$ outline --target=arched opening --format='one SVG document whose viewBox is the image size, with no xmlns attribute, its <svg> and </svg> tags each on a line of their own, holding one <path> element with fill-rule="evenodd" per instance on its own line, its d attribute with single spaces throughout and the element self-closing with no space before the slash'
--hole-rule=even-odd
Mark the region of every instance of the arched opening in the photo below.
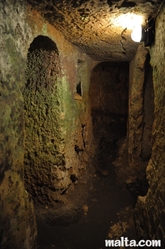
<svg viewBox="0 0 165 249">
<path fill-rule="evenodd" d="M 90 88 L 90 93 L 91 111 L 93 123 L 93 131 L 96 143 L 97 143 L 97 151 L 96 155 L 98 163 L 98 170 L 102 172 L 102 170 L 112 170 L 112 163 L 115 159 L 119 140 L 126 136 L 127 128 L 128 101 L 128 97 L 129 65 L 126 63 L 119 63 L 117 64 L 108 62 L 104 62 L 97 65 L 92 72 Z"/>
<path fill-rule="evenodd" d="M 59 117 L 60 99 L 58 89 L 60 74 L 59 57 L 58 50 L 55 43 L 49 38 L 45 36 L 39 36 L 34 39 L 29 48 L 27 58 L 26 83 L 23 94 L 24 98 L 25 118 L 25 155 L 24 159 L 25 171 L 25 183 L 27 191 L 40 203 L 44 204 L 52 202 L 56 200 L 52 192 L 60 189 L 57 173 L 58 167 L 62 167 L 64 163 L 64 158 L 60 151 L 61 134 L 60 131 Z"/>
</svg>

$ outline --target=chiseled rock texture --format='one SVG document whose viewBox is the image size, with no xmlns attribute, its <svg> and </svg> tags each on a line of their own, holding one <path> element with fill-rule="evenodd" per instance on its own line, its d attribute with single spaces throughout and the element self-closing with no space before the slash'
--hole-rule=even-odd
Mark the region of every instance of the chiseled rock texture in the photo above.
<svg viewBox="0 0 165 249">
<path fill-rule="evenodd" d="M 165 162 L 164 150 L 165 146 L 165 135 L 164 131 L 165 123 L 165 110 L 164 106 L 165 92 L 164 82 L 165 82 L 164 66 L 165 50 L 165 42 L 164 27 L 162 24 L 165 20 L 165 9 L 162 8 L 161 12 L 157 18 L 156 22 L 156 26 L 155 43 L 151 49 L 151 64 L 153 68 L 153 75 L 154 97 L 154 121 L 152 133 L 153 141 L 152 150 L 152 154 L 151 158 L 147 167 L 147 178 L 149 183 L 149 187 L 147 195 L 143 197 L 139 197 L 136 207 L 136 214 L 135 219 L 139 238 L 150 239 L 162 239 L 162 244 L 161 248 L 165 248 L 165 225 L 164 221 L 165 213 L 165 166 L 164 168 Z"/>
<path fill-rule="evenodd" d="M 132 29 L 126 27 L 124 23 L 128 13 L 142 14 L 147 21 L 148 16 L 153 16 L 157 11 L 162 1 L 158 0 L 147 1 L 145 0 L 130 0 L 132 1 L 124 0 L 68 0 L 27 0 L 33 8 L 42 13 L 45 19 L 60 31 L 66 38 L 68 40 L 80 48 L 95 60 L 117 62 L 122 61 L 130 61 L 134 56 L 138 43 L 133 42 L 130 36 Z M 122 14 L 122 20 L 119 25 L 119 19 Z M 132 20 L 130 20 L 128 25 L 132 25 Z"/>
<path fill-rule="evenodd" d="M 92 158 L 92 124 L 90 114 L 88 91 L 90 78 L 90 69 L 93 65 L 91 60 L 76 47 L 67 42 L 63 35 L 44 20 L 39 13 L 31 9 L 32 8 L 20 0 L 18 1 L 0 1 L 1 14 L 1 49 L 0 94 L 1 113 L 0 118 L 1 127 L 0 138 L 0 159 L 1 163 L 0 174 L 0 245 L 1 249 L 29 249 L 36 248 L 36 241 L 37 231 L 33 203 L 32 199 L 45 205 L 50 203 L 52 206 L 57 202 L 66 202 L 65 191 L 69 188 L 74 189 L 74 182 L 79 180 L 79 176 L 85 171 L 90 168 L 90 158 Z"/>
<path fill-rule="evenodd" d="M 92 138 L 92 130 L 89 105 L 88 94 L 89 82 L 90 78 L 88 62 L 88 57 L 79 52 L 67 42 L 59 37 L 56 43 L 46 36 L 40 35 L 35 38 L 30 45 L 27 58 L 26 79 L 26 83 L 23 94 L 25 102 L 25 180 L 28 191 L 40 204 L 53 204 L 58 201 L 65 202 L 65 192 L 73 183 L 73 176 L 78 179 L 81 171 L 86 170 L 86 166 L 90 166 L 89 158 L 92 157 L 92 150 L 91 146 Z M 39 21 L 34 14 L 35 22 Z M 61 42 L 63 47 L 60 47 Z"/>
<path fill-rule="evenodd" d="M 29 249 L 36 248 L 35 242 L 37 233 L 32 200 L 29 197 L 25 189 L 23 180 L 24 176 L 24 121 L 23 98 L 22 93 L 25 82 L 24 76 L 26 63 L 26 44 L 28 33 L 28 27 L 25 21 L 25 8 L 24 1 L 15 1 L 14 9 L 10 1 L 0 1 L 1 17 L 1 31 L 0 40 L 1 48 L 0 95 L 0 121 L 1 125 L 0 134 L 0 160 L 1 164 L 0 173 L 0 236 L 0 248 L 4 249 L 13 248 L 18 248 Z"/>
<path fill-rule="evenodd" d="M 146 49 L 143 44 L 138 47 L 135 57 L 131 62 L 130 65 L 129 94 L 129 98 L 128 111 L 129 112 L 128 119 L 128 130 L 127 134 L 128 152 L 128 164 L 133 177 L 141 177 L 145 175 L 146 164 L 150 158 L 151 154 L 151 148 L 152 146 L 151 141 L 151 137 L 153 121 L 153 111 L 154 106 L 153 101 L 153 96 L 152 71 L 149 65 L 149 52 L 147 48 Z"/>
<path fill-rule="evenodd" d="M 91 77 L 90 91 L 89 94 L 90 94 L 91 110 L 94 111 L 104 113 L 105 115 L 112 114 L 120 116 L 120 115 L 126 118 L 127 117 L 128 107 L 128 88 L 129 82 L 128 84 L 129 78 L 129 64 L 125 62 L 124 63 L 120 63 L 102 62 L 95 66 L 92 72 Z"/>
<path fill-rule="evenodd" d="M 89 91 L 91 79 L 91 73 L 98 61 L 121 62 L 129 61 L 133 58 L 137 45 L 131 41 L 130 31 L 122 27 L 115 29 L 115 25 L 111 21 L 123 13 L 136 10 L 146 15 L 153 14 L 161 2 L 160 0 L 147 1 L 141 0 L 133 1 L 67 1 L 7 0 L 0 2 L 1 20 L 0 48 L 1 52 L 0 69 L 0 121 L 1 125 L 0 134 L 0 245 L 1 249 L 36 249 L 37 231 L 33 201 L 46 207 L 50 205 L 53 210 L 57 202 L 62 203 L 66 206 L 72 192 L 72 201 L 74 194 L 74 183 L 79 184 L 79 178 L 85 178 L 83 183 L 87 183 L 86 177 L 90 168 L 94 152 Z M 153 107 L 152 98 L 147 97 L 152 95 L 151 67 L 147 66 L 148 60 L 148 53 L 146 49 L 140 47 L 132 64 L 132 82 L 130 86 L 129 121 L 128 127 L 129 167 L 135 169 L 142 161 L 149 162 L 147 169 L 147 177 L 149 184 L 149 189 L 146 197 L 139 197 L 136 207 L 136 224 L 139 238 L 165 238 L 165 226 L 163 222 L 165 216 L 164 197 L 164 132 L 164 96 L 164 53 L 165 49 L 164 40 L 164 10 L 162 10 L 156 21 L 156 36 L 155 43 L 151 50 L 151 62 L 153 69 L 154 99 L 154 122 L 152 134 L 152 157 L 151 153 L 151 129 L 153 116 L 148 116 Z M 45 208 L 48 217 L 50 212 Z M 125 113 L 124 107 L 121 113 Z M 98 60 L 94 62 L 91 58 Z"/>
</svg>

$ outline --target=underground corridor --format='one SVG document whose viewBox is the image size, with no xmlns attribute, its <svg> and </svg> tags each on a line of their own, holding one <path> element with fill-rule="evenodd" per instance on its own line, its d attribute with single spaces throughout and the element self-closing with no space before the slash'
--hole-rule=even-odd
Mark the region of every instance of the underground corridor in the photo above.
<svg viewBox="0 0 165 249">
<path fill-rule="evenodd" d="M 157 0 L 150 1 L 120 0 L 113 1 L 105 0 L 39 0 L 23 0 L 7 1 L 0 1 L 1 22 L 0 101 L 0 249 L 70 249 L 141 248 L 139 241 L 147 242 L 142 248 L 165 248 L 165 121 L 165 75 L 164 71 L 165 47 L 165 1 Z M 127 238 L 132 244 L 122 243 L 122 239 Z"/>
<path fill-rule="evenodd" d="M 69 168 L 71 184 L 67 185 L 65 181 L 62 187 L 58 189 L 52 188 L 61 180 L 61 186 L 63 181 L 57 173 L 57 166 L 64 171 L 64 158 L 60 149 L 59 145 L 64 139 L 60 130 L 62 123 L 59 116 L 60 103 L 59 90 L 60 80 L 54 85 L 54 79 L 57 79 L 60 74 L 59 55 L 56 45 L 52 40 L 44 36 L 38 36 L 33 40 L 28 51 L 28 55 L 26 75 L 27 81 L 24 91 L 25 111 L 25 135 L 26 133 L 25 145 L 26 151 L 24 160 L 25 170 L 25 182 L 27 191 L 33 198 L 36 215 L 38 232 L 38 248 L 45 249 L 53 248 L 62 249 L 66 249 L 84 248 L 89 249 L 94 248 L 98 249 L 105 248 L 105 239 L 119 239 L 122 235 L 131 239 L 137 239 L 134 224 L 134 207 L 138 195 L 145 196 L 148 188 L 145 176 L 145 171 L 136 173 L 136 177 L 129 172 L 129 178 L 124 182 L 126 175 L 118 171 L 117 166 L 120 160 L 119 155 L 121 147 L 124 146 L 127 134 L 128 110 L 129 76 L 129 63 L 117 63 L 103 62 L 98 64 L 93 68 L 90 79 L 89 96 L 89 103 L 92 122 L 91 136 L 93 133 L 93 142 L 91 150 L 94 150 L 93 158 L 90 159 L 90 167 L 79 176 L 78 174 Z M 146 72 L 144 86 L 144 112 L 147 117 L 144 121 L 148 129 L 147 136 L 151 136 L 152 117 L 152 72 L 147 60 L 146 62 Z M 80 105 L 83 98 L 83 86 L 84 62 L 78 59 L 77 80 L 75 88 L 75 100 Z M 86 148 L 86 124 L 81 124 L 82 141 L 81 145 L 75 144 L 74 149 L 81 162 L 85 160 L 83 154 Z M 125 168 L 128 163 L 125 150 L 122 154 L 121 168 Z M 150 151 L 150 145 L 145 140 L 145 146 Z M 143 156 L 148 160 L 151 154 Z M 151 99 L 146 99 L 149 94 Z M 149 86 L 145 90 L 145 84 Z"/>
<path fill-rule="evenodd" d="M 128 95 L 128 81 L 129 69 L 128 65 L 107 63 L 105 62 L 97 65 L 93 70 L 91 77 L 91 81 L 89 94 L 90 98 L 93 127 L 95 154 L 93 164 L 93 170 L 83 177 L 87 178 L 85 183 L 83 179 L 73 179 L 75 185 L 76 195 L 74 194 L 75 199 L 65 204 L 66 211 L 63 206 L 56 210 L 56 216 L 51 215 L 44 220 L 42 216 L 38 218 L 39 248 L 51 248 L 53 247 L 61 249 L 66 248 L 70 249 L 79 248 L 84 248 L 88 249 L 95 248 L 105 248 L 104 242 L 107 237 L 117 239 L 123 234 L 135 240 L 136 236 L 133 221 L 133 211 L 134 199 L 127 190 L 124 185 L 118 182 L 113 163 L 117 159 L 117 155 L 119 144 L 126 138 Z M 66 197 L 68 194 L 69 188 L 65 193 Z M 135 187 L 135 192 L 139 189 Z M 74 208 L 70 205 L 74 203 Z M 77 195 L 82 196 L 81 199 Z M 36 213 L 39 213 L 38 208 Z"/>
</svg>

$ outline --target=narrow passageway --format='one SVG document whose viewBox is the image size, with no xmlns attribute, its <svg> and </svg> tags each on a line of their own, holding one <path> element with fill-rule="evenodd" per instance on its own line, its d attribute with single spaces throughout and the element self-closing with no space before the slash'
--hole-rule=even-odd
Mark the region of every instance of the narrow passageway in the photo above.
<svg viewBox="0 0 165 249">
<path fill-rule="evenodd" d="M 165 1 L 107 0 L 39 0 L 0 1 L 1 17 L 1 31 L 0 112 L 0 249 L 102 249 L 111 248 L 126 249 L 154 247 L 165 249 L 165 91 L 165 24 Z M 139 37 L 134 37 L 136 30 Z"/>
<path fill-rule="evenodd" d="M 124 111 L 125 106 L 121 105 L 124 98 L 127 100 L 127 96 L 125 95 L 118 94 L 118 85 L 113 85 L 117 83 L 111 80 L 115 78 L 111 73 L 115 70 L 108 64 L 103 64 L 96 69 L 93 79 L 102 80 L 102 83 L 112 84 L 108 87 L 114 90 L 108 93 L 112 95 L 110 101 L 116 103 L 114 106 L 108 106 L 108 101 L 105 100 L 106 96 L 106 91 L 102 92 L 102 98 L 99 94 L 99 108 L 93 108 L 94 104 L 91 102 L 91 112 L 93 124 L 93 131 L 96 150 L 95 154 L 94 165 L 95 170 L 91 172 L 91 175 L 84 175 L 84 178 L 91 178 L 84 184 L 78 183 L 75 187 L 75 197 L 73 200 L 75 207 L 73 213 L 69 211 L 67 215 L 61 208 L 61 214 L 55 220 L 51 217 L 45 221 L 39 218 L 37 219 L 39 238 L 39 249 L 48 249 L 52 248 L 63 249 L 101 249 L 105 248 L 105 239 L 118 239 L 122 236 L 128 237 L 130 239 L 136 239 L 133 217 L 133 206 L 135 201 L 127 190 L 125 185 L 118 181 L 115 170 L 114 162 L 117 160 L 120 141 L 126 137 L 127 125 L 127 115 Z M 97 90 L 95 86 L 95 93 L 91 90 L 90 97 L 92 94 L 91 101 L 97 98 Z M 115 68 L 116 76 L 119 72 L 123 75 L 124 71 L 123 70 Z M 100 103 L 105 104 L 103 110 L 100 107 Z M 81 200 L 78 193 L 83 196 Z M 71 204 L 66 202 L 66 206 Z M 116 110 L 113 114 L 112 110 Z M 105 91 L 107 86 L 106 85 L 104 89 Z M 97 77 L 99 73 L 100 78 Z"/>
<path fill-rule="evenodd" d="M 89 186 L 89 190 L 87 195 L 82 202 L 82 213 L 80 207 L 80 215 L 77 221 L 70 224 L 66 222 L 65 223 L 61 216 L 61 224 L 55 222 L 52 224 L 45 223 L 38 220 L 39 240 L 39 249 L 46 249 L 55 248 L 60 249 L 101 249 L 105 248 L 104 243 L 105 239 L 118 239 L 122 236 L 130 237 L 128 239 L 136 239 L 133 221 L 133 207 L 134 201 L 131 197 L 125 186 L 118 183 L 116 177 L 112 162 L 116 159 L 117 149 L 117 142 L 121 133 L 125 134 L 125 130 L 123 128 L 123 124 L 116 124 L 114 118 L 111 126 L 105 122 L 104 118 L 97 115 L 95 122 L 95 130 L 98 126 L 101 118 L 102 124 L 100 131 L 97 138 L 100 139 L 100 143 L 98 147 L 98 163 L 95 174 L 93 176 L 93 182 L 92 186 Z M 110 132 L 107 134 L 106 141 L 104 138 L 105 129 Z M 97 130 L 94 131 L 96 135 Z M 108 117 L 106 117 L 107 122 Z"/>
</svg>

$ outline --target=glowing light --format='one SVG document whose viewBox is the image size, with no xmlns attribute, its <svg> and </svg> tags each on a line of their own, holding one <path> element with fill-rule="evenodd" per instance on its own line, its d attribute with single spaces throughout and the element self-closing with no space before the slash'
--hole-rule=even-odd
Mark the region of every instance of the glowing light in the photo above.
<svg viewBox="0 0 165 249">
<path fill-rule="evenodd" d="M 139 24 L 140 25 L 136 25 L 133 29 L 131 35 L 132 40 L 136 42 L 140 42 L 142 38 L 142 26 Z"/>
<path fill-rule="evenodd" d="M 115 26 L 119 26 L 123 28 L 126 28 L 131 30 L 132 29 L 139 24 L 143 24 L 144 22 L 144 17 L 133 13 L 128 12 L 130 13 L 123 14 L 118 16 L 119 17 L 113 17 L 115 18 L 111 19 L 111 23 Z"/>
</svg>

